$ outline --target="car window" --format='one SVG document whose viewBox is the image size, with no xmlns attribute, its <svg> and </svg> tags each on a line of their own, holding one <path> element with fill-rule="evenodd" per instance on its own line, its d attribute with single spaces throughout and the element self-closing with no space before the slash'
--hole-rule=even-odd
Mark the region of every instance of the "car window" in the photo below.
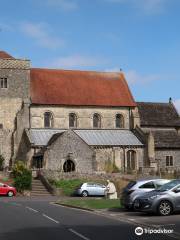
<svg viewBox="0 0 180 240">
<path fill-rule="evenodd" d="M 178 185 L 176 189 L 176 190 L 180 190 L 180 185 Z"/>
<path fill-rule="evenodd" d="M 132 181 L 130 182 L 129 182 L 125 188 L 129 189 L 133 187 L 136 183 L 136 181 Z"/>
<path fill-rule="evenodd" d="M 156 186 L 156 188 L 158 188 L 167 183 L 167 181 L 159 180 L 158 181 L 154 181 L 154 182 Z"/>
<path fill-rule="evenodd" d="M 140 186 L 139 188 L 150 189 L 156 188 L 155 187 L 155 186 L 153 182 L 152 181 L 147 183 L 146 183 Z"/>
<path fill-rule="evenodd" d="M 105 187 L 101 184 L 96 184 L 96 187 L 101 188 Z"/>
<path fill-rule="evenodd" d="M 94 187 L 96 185 L 93 183 L 87 183 L 87 187 Z"/>
<path fill-rule="evenodd" d="M 3 187 L 4 184 L 0 183 L 0 187 Z"/>
<path fill-rule="evenodd" d="M 167 191 L 171 189 L 180 184 L 180 180 L 173 180 L 161 186 L 158 190 L 162 192 L 165 191 Z"/>
</svg>

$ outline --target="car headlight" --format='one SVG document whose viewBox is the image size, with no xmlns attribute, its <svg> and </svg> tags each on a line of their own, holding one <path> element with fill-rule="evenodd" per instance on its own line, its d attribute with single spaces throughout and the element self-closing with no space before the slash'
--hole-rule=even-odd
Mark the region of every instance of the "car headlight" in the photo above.
<svg viewBox="0 0 180 240">
<path fill-rule="evenodd" d="M 151 200 L 153 200 L 159 196 L 160 195 L 155 195 L 148 198 Z"/>
</svg>

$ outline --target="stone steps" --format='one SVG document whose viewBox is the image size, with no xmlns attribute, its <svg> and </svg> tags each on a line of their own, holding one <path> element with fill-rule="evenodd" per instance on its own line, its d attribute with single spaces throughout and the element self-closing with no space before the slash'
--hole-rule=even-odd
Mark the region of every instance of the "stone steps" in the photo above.
<svg viewBox="0 0 180 240">
<path fill-rule="evenodd" d="M 31 196 L 52 196 L 51 193 L 48 192 L 48 191 L 39 179 L 33 179 L 32 182 L 32 187 Z"/>
</svg>

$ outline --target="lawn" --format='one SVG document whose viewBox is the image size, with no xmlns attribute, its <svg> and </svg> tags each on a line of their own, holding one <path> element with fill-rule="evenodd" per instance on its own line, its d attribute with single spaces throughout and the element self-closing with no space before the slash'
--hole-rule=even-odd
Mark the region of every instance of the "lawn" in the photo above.
<svg viewBox="0 0 180 240">
<path fill-rule="evenodd" d="M 91 182 L 93 181 L 89 181 L 86 179 L 87 180 L 83 179 L 72 179 L 68 180 L 64 179 L 62 179 L 57 181 L 55 180 L 49 180 L 50 183 L 57 188 L 58 188 L 62 189 L 65 196 L 72 196 L 76 188 L 80 186 L 83 183 L 87 182 Z M 101 181 L 97 181 L 95 182 L 104 183 Z"/>
<path fill-rule="evenodd" d="M 119 199 L 85 199 L 79 198 L 81 199 L 70 199 L 59 201 L 58 204 L 62 204 L 77 207 L 79 207 L 91 209 L 104 209 L 117 208 L 121 208 Z"/>
<path fill-rule="evenodd" d="M 69 196 L 71 196 L 74 192 L 77 187 L 81 185 L 79 184 L 81 184 L 85 181 L 82 179 L 77 179 L 67 180 L 61 179 L 63 180 L 55 181 L 49 180 L 49 182 L 57 188 L 61 188 L 63 191 L 64 195 Z"/>
</svg>

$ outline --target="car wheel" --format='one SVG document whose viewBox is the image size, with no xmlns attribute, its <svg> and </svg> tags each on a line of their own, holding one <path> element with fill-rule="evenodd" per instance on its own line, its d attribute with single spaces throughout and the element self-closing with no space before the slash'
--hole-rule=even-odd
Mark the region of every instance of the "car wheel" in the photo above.
<svg viewBox="0 0 180 240">
<path fill-rule="evenodd" d="M 9 196 L 7 197 L 11 197 L 15 195 L 14 194 L 13 191 L 9 191 L 7 195 Z"/>
<path fill-rule="evenodd" d="M 87 191 L 83 191 L 82 193 L 82 197 L 87 197 L 88 196 L 88 192 Z"/>
<path fill-rule="evenodd" d="M 162 216 L 167 216 L 171 214 L 173 209 L 172 208 L 172 204 L 168 201 L 161 201 L 158 207 L 158 213 Z"/>
</svg>

